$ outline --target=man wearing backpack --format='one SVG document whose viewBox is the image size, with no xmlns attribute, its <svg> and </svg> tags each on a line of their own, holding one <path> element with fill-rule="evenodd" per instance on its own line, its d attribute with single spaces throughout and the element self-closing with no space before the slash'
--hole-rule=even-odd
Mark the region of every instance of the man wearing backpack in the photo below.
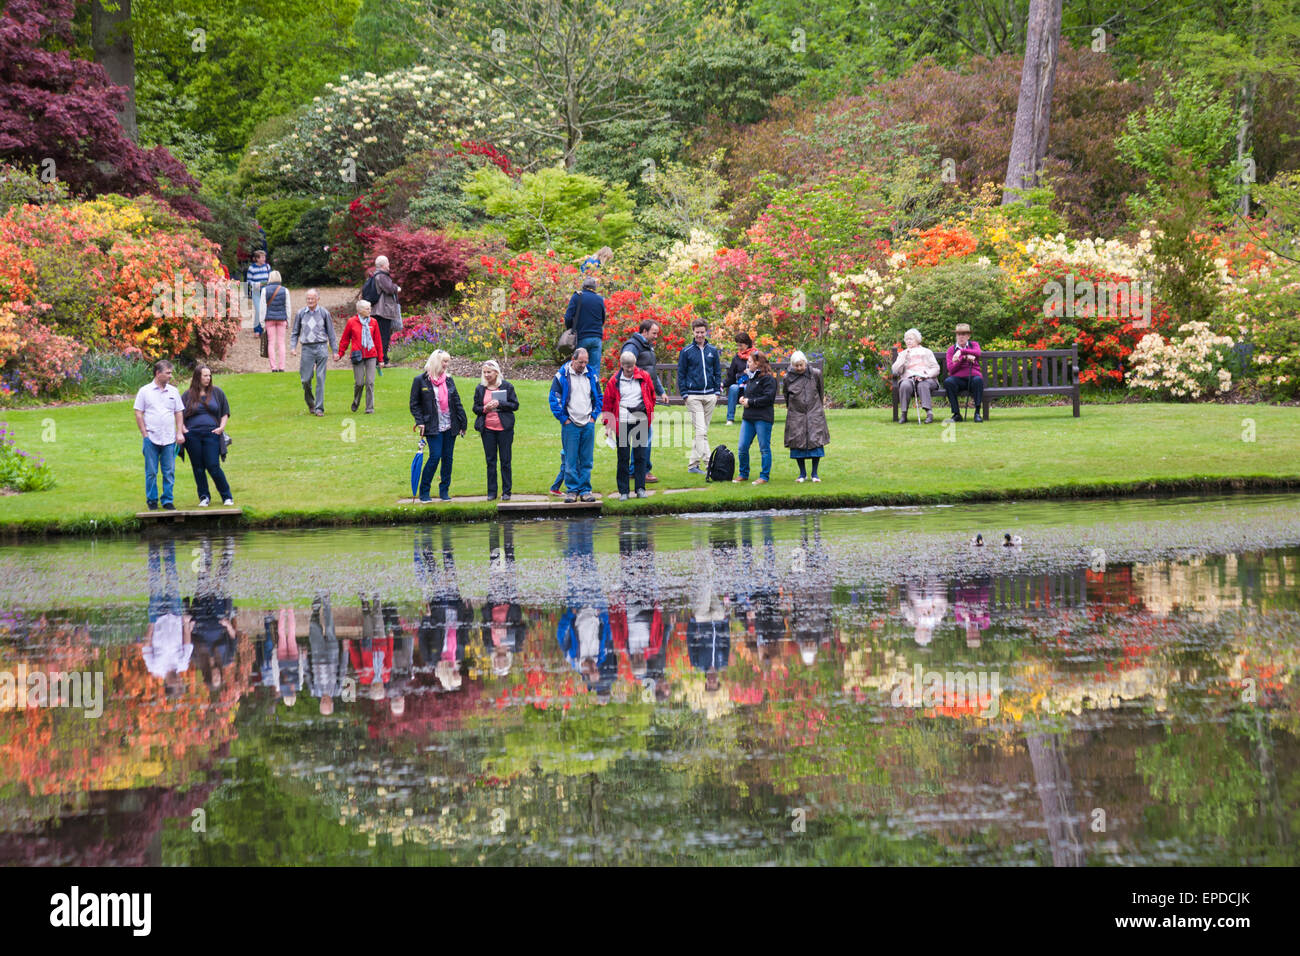
<svg viewBox="0 0 1300 956">
<path fill-rule="evenodd" d="M 363 286 L 361 298 L 372 303 L 372 314 L 378 324 L 383 347 L 382 353 L 384 357 L 382 367 L 389 367 L 389 345 L 392 333 L 402 328 L 401 311 L 398 296 L 402 288 L 394 282 L 389 273 L 389 259 L 381 254 L 375 260 L 375 270 Z"/>
<path fill-rule="evenodd" d="M 677 373 L 678 393 L 682 395 L 691 418 L 694 435 L 687 472 L 698 475 L 706 474 L 700 466 L 710 458 L 708 435 L 709 426 L 721 392 L 722 382 L 720 351 L 707 341 L 708 323 L 703 317 L 696 317 L 692 323 L 694 342 L 683 349 L 679 356 Z"/>
</svg>

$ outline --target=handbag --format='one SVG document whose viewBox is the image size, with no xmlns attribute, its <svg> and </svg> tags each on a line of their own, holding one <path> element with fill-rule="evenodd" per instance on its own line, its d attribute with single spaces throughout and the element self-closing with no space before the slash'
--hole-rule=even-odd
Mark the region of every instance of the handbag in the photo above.
<svg viewBox="0 0 1300 956">
<path fill-rule="evenodd" d="M 228 449 L 233 443 L 233 440 L 227 433 L 223 431 L 220 436 L 221 440 L 220 457 L 223 462 L 226 458 Z"/>
<path fill-rule="evenodd" d="M 268 339 L 268 335 L 264 327 L 259 336 L 259 349 L 260 357 L 265 358 L 269 358 Z"/>
<path fill-rule="evenodd" d="M 558 339 L 556 346 L 557 351 L 565 355 L 571 354 L 576 348 L 576 334 L 575 330 L 567 327 Z"/>
<path fill-rule="evenodd" d="M 360 365 L 364 360 L 364 354 L 362 349 L 352 349 L 350 355 L 352 365 Z"/>
</svg>

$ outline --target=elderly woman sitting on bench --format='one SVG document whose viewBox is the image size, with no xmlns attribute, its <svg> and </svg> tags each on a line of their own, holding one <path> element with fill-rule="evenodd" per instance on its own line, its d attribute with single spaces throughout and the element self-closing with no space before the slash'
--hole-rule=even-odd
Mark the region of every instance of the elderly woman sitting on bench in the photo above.
<svg viewBox="0 0 1300 956">
<path fill-rule="evenodd" d="M 899 354 L 892 367 L 892 373 L 900 375 L 899 394 L 902 411 L 900 423 L 906 423 L 909 405 L 914 393 L 918 395 L 921 407 L 925 410 L 925 425 L 933 422 L 931 393 L 938 390 L 940 369 L 935 353 L 921 345 L 922 337 L 920 331 L 912 327 L 904 335 L 905 349 Z"/>
</svg>

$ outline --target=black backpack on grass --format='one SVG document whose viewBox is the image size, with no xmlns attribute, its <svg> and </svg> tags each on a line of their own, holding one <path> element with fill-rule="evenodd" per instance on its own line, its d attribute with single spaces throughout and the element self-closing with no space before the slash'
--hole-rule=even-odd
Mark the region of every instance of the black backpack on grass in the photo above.
<svg viewBox="0 0 1300 956">
<path fill-rule="evenodd" d="M 735 476 L 735 459 L 733 453 L 724 445 L 720 445 L 714 448 L 710 456 L 706 471 L 706 481 L 730 482 Z"/>
</svg>

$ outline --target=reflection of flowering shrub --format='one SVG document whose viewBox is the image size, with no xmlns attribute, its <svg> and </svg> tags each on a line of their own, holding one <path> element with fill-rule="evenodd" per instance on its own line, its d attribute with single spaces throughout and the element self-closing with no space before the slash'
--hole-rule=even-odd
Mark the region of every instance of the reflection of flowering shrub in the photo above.
<svg viewBox="0 0 1300 956">
<path fill-rule="evenodd" d="M 1131 387 L 1146 389 L 1167 397 L 1196 399 L 1205 394 L 1223 393 L 1231 389 L 1232 379 L 1230 371 L 1225 366 L 1234 343 L 1230 337 L 1214 335 L 1206 322 L 1194 322 L 1181 325 L 1177 331 L 1186 334 L 1180 339 L 1171 339 L 1167 344 L 1158 333 L 1147 334 L 1139 342 L 1128 360 L 1134 369 L 1128 380 Z"/>
</svg>

